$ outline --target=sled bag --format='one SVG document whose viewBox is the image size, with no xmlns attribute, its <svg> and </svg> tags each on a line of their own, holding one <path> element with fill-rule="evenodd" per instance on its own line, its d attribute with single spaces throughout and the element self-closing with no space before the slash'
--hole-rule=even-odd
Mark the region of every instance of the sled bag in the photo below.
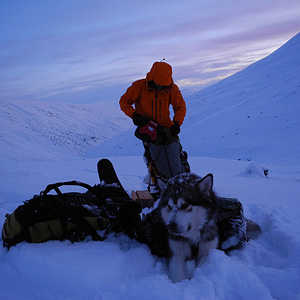
<svg viewBox="0 0 300 300">
<path fill-rule="evenodd" d="M 25 241 L 31 243 L 39 243 L 51 240 L 63 240 L 67 239 L 73 242 L 79 241 L 90 235 L 93 240 L 104 240 L 97 232 L 97 230 L 102 230 L 107 228 L 109 224 L 108 216 L 104 208 L 103 201 L 98 195 L 97 189 L 86 184 L 76 181 L 69 181 L 48 185 L 44 191 L 38 196 L 26 201 L 21 205 L 11 214 L 6 215 L 6 219 L 2 230 L 3 246 L 8 248 L 20 242 Z M 64 185 L 78 185 L 89 190 L 85 193 L 61 193 L 59 187 Z M 51 190 L 55 190 L 58 195 L 48 194 Z"/>
</svg>

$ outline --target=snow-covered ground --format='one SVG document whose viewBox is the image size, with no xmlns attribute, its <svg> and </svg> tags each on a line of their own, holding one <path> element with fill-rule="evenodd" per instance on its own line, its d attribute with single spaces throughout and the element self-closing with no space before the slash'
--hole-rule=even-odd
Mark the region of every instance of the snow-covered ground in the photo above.
<svg viewBox="0 0 300 300">
<path fill-rule="evenodd" d="M 0 299 L 104 299 L 171 299 L 190 300 L 233 299 L 266 300 L 270 299 L 291 300 L 300 299 L 300 206 L 299 202 L 300 188 L 300 125 L 299 121 L 300 107 L 300 34 L 272 55 L 229 78 L 199 92 L 188 100 L 188 114 L 181 134 L 183 147 L 190 153 L 189 161 L 193 172 L 203 176 L 209 173 L 214 173 L 214 189 L 219 196 L 238 198 L 243 203 L 245 215 L 261 225 L 263 232 L 258 239 L 248 242 L 244 249 L 233 251 L 229 256 L 218 250 L 211 251 L 207 261 L 195 270 L 193 278 L 174 284 L 168 278 L 165 260 L 152 256 L 148 247 L 121 235 L 117 236 L 111 235 L 106 241 L 96 242 L 89 240 L 79 243 L 52 241 L 41 244 L 22 243 L 8 250 L 0 249 Z M 76 134 L 83 131 L 75 126 L 70 130 L 69 123 L 76 124 L 76 120 L 89 120 L 90 124 L 98 122 L 96 113 L 81 108 L 79 117 L 74 118 L 66 106 L 63 111 L 58 110 L 57 115 L 65 119 L 55 128 L 57 134 L 64 136 L 67 128 L 73 135 L 68 141 L 71 145 L 49 143 L 47 122 L 34 131 L 29 124 L 27 131 L 23 127 L 25 115 L 13 115 L 21 122 L 1 118 L 0 193 L 0 224 L 4 222 L 6 213 L 10 213 L 25 200 L 40 192 L 50 183 L 75 179 L 92 184 L 98 183 L 96 164 L 99 159 L 105 157 L 111 159 L 122 183 L 127 191 L 146 188 L 142 180 L 147 171 L 141 156 L 142 150 L 140 143 L 133 136 L 132 124 L 126 123 L 131 128 L 89 151 L 84 140 L 75 152 L 71 150 Z M 10 107 L 15 114 L 21 109 L 5 102 L 6 111 Z M 98 132 L 82 121 L 83 130 Z M 268 179 L 262 174 L 261 167 L 269 170 Z M 22 103 L 23 111 L 29 111 L 28 104 Z M 110 114 L 112 125 L 117 112 Z M 52 155 L 50 160 L 44 159 L 50 151 Z M 105 134 L 106 130 L 103 126 L 101 134 Z M 59 155 L 63 148 L 64 156 Z M 8 140 L 11 133 L 15 136 Z M 39 103 L 39 109 L 44 107 Z"/>
<path fill-rule="evenodd" d="M 89 241 L 72 244 L 68 241 L 62 242 L 52 241 L 41 244 L 30 244 L 22 243 L 10 249 L 0 251 L 0 299 L 151 299 L 247 299 L 252 300 L 283 299 L 300 299 L 300 247 L 299 230 L 300 226 L 299 207 L 300 177 L 299 169 L 269 166 L 269 178 L 261 177 L 259 173 L 248 173 L 249 162 L 225 159 L 190 157 L 190 163 L 194 172 L 201 175 L 211 172 L 214 174 L 215 189 L 218 195 L 238 198 L 244 205 L 245 215 L 262 225 L 263 233 L 257 240 L 249 242 L 244 249 L 235 251 L 229 256 L 218 250 L 211 251 L 207 262 L 196 270 L 193 279 L 174 284 L 168 279 L 165 261 L 152 256 L 148 248 L 124 236 L 114 237 L 102 242 Z M 44 189 L 48 183 L 64 180 L 76 179 L 92 184 L 99 182 L 96 168 L 97 158 L 36 162 L 2 162 L 1 167 L 1 178 L 0 219 L 4 222 L 4 214 L 12 211 L 24 200 Z M 145 188 L 142 181 L 146 169 L 141 157 L 110 157 L 126 190 Z"/>
</svg>

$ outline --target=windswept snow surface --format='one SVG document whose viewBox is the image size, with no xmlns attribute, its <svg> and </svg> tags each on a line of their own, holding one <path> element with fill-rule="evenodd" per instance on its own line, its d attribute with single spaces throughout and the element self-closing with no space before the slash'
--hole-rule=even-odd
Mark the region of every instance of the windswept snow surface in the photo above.
<svg viewBox="0 0 300 300">
<path fill-rule="evenodd" d="M 211 251 L 206 262 L 195 270 L 193 278 L 174 284 L 169 279 L 165 260 L 152 256 L 147 246 L 141 244 L 123 235 L 111 235 L 103 242 L 86 241 L 79 243 L 52 241 L 40 244 L 21 243 L 9 250 L 0 249 L 0 299 L 16 300 L 89 299 L 114 300 L 121 299 L 224 300 L 267 300 L 271 299 L 300 300 L 300 172 L 299 143 L 300 81 L 299 71 L 300 35 L 298 35 L 272 55 L 229 78 L 198 93 L 188 102 L 189 110 L 181 135 L 183 145 L 190 155 L 189 160 L 193 172 L 202 176 L 212 172 L 214 176 L 214 189 L 219 196 L 238 198 L 243 204 L 246 217 L 255 221 L 262 226 L 262 233 L 256 240 L 252 240 L 242 249 L 234 251 L 229 255 L 219 250 Z M 79 155 L 95 146 L 80 138 L 82 133 L 91 134 L 101 133 L 110 135 L 110 129 L 121 132 L 124 128 L 117 127 L 114 117 L 119 117 L 114 106 L 99 118 L 100 107 L 90 110 L 90 105 L 80 107 L 80 117 L 72 118 L 71 110 L 55 106 L 51 112 L 56 121 L 43 123 L 44 114 L 40 114 L 35 107 L 24 104 L 23 108 L 4 103 L 1 107 L 0 203 L 0 223 L 4 223 L 6 213 L 12 213 L 17 206 L 41 191 L 50 183 L 75 179 L 92 185 L 98 183 L 97 161 L 104 157 L 111 159 L 122 183 L 127 191 L 145 189 L 143 180 L 146 170 L 142 157 L 141 143 L 134 138 L 132 124 L 125 122 L 130 130 L 107 141 L 84 156 Z M 101 122 L 108 115 L 112 121 L 109 128 L 93 126 L 96 121 Z M 59 142 L 53 142 L 52 136 L 62 136 Z M 46 135 L 52 125 L 56 134 Z M 263 169 L 269 169 L 268 179 L 264 176 Z M 35 121 L 31 123 L 32 111 L 36 112 Z M 70 187 L 63 191 L 75 190 Z M 49 153 L 51 160 L 45 158 Z M 64 121 L 58 121 L 63 115 Z"/>
<path fill-rule="evenodd" d="M 234 251 L 228 256 L 218 250 L 211 251 L 207 261 L 195 271 L 192 279 L 173 284 L 167 276 L 166 261 L 151 255 L 148 247 L 128 238 L 123 235 L 116 236 L 112 235 L 102 243 L 89 240 L 79 243 L 52 241 L 41 244 L 22 243 L 8 250 L 0 249 L 0 299 L 81 299 L 172 299 L 176 300 L 189 299 L 239 299 L 259 300 L 278 299 L 287 300 L 300 299 L 300 244 L 299 233 L 300 223 L 299 210 L 300 174 L 297 168 L 283 168 L 269 165 L 269 178 L 262 177 L 258 166 L 249 168 L 249 162 L 211 158 L 191 157 L 190 162 L 193 171 L 201 176 L 210 172 L 214 173 L 214 183 L 217 194 L 228 197 L 237 197 L 244 205 L 245 215 L 261 225 L 263 232 L 257 240 L 251 240 L 244 249 Z M 4 223 L 5 213 L 10 213 L 25 200 L 44 189 L 49 182 L 75 179 L 92 184 L 99 182 L 96 168 L 97 158 L 36 162 L 1 162 L 0 219 Z M 146 171 L 142 157 L 110 157 L 126 190 L 146 188 L 142 181 Z"/>
</svg>

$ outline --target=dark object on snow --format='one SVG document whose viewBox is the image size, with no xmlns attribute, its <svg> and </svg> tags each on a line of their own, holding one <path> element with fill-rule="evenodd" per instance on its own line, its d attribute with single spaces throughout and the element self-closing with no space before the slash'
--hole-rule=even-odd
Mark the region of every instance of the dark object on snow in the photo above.
<svg viewBox="0 0 300 300">
<path fill-rule="evenodd" d="M 218 197 L 218 217 L 219 239 L 219 248 L 227 252 L 228 251 L 240 248 L 245 245 L 247 240 L 246 231 L 246 227 L 247 223 L 244 217 L 243 208 L 241 202 L 234 198 L 228 198 Z"/>
<path fill-rule="evenodd" d="M 138 231 L 140 226 L 141 220 L 140 215 L 141 211 L 141 207 L 139 203 L 135 201 L 128 201 L 119 208 L 118 212 L 117 217 L 110 228 L 110 231 L 117 232 L 124 232 L 131 238 L 136 238 L 137 236 L 136 232 Z"/>
<path fill-rule="evenodd" d="M 86 236 L 91 236 L 93 240 L 103 240 L 105 237 L 96 231 L 103 230 L 119 232 L 123 231 L 131 237 L 135 236 L 135 228 L 139 226 L 141 208 L 137 202 L 132 201 L 120 183 L 110 161 L 103 159 L 98 162 L 98 170 L 101 183 L 93 187 L 87 184 L 76 181 L 62 182 L 48 185 L 45 190 L 40 193 L 40 195 L 26 201 L 21 205 L 11 214 L 7 215 L 2 231 L 3 245 L 8 248 L 20 242 L 24 241 L 32 243 L 38 243 L 50 240 L 63 240 L 67 239 L 74 242 L 83 240 Z M 71 192 L 73 193 L 62 193 L 59 188 L 66 185 L 86 187 L 87 192 L 83 193 Z M 56 190 L 56 195 L 49 194 L 51 190 Z"/>
<path fill-rule="evenodd" d="M 97 165 L 101 189 L 101 194 L 106 199 L 105 206 L 108 210 L 111 217 L 110 219 L 110 223 L 108 232 L 124 232 L 131 238 L 136 238 L 136 232 L 139 228 L 141 220 L 140 216 L 141 210 L 140 204 L 132 200 L 127 193 L 123 187 L 119 179 L 111 162 L 107 159 L 101 159 Z"/>
<path fill-rule="evenodd" d="M 161 257 L 167 257 L 171 254 L 169 246 L 169 233 L 167 228 L 161 217 L 160 210 L 156 208 L 153 211 L 146 215 L 142 221 L 139 234 L 138 233 L 138 238 L 139 242 L 146 244 L 150 249 L 152 254 Z"/>
<path fill-rule="evenodd" d="M 100 240 L 104 239 L 96 231 L 107 228 L 109 223 L 109 217 L 103 209 L 103 204 L 102 199 L 98 195 L 97 189 L 76 181 L 70 182 L 64 182 L 48 185 L 44 191 L 38 196 L 26 201 L 21 205 L 11 214 L 6 216 L 6 220 L 2 229 L 3 245 L 8 248 L 20 242 L 24 241 L 32 243 L 44 242 L 50 240 L 59 240 L 68 239 L 73 242 L 81 240 L 87 235 L 91 235 L 94 240 Z M 59 187 L 64 185 L 75 185 L 87 187 L 90 192 L 85 194 L 75 193 L 61 193 Z M 54 189 L 58 195 L 47 194 Z"/>
</svg>

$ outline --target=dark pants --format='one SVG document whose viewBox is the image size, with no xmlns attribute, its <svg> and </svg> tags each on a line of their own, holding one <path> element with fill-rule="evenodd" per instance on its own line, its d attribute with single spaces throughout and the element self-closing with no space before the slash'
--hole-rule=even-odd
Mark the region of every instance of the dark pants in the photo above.
<svg viewBox="0 0 300 300">
<path fill-rule="evenodd" d="M 181 145 L 178 138 L 178 140 L 168 145 L 156 145 L 152 143 L 144 143 L 145 151 L 149 153 L 151 161 L 154 165 L 157 174 L 166 179 L 169 179 L 177 175 L 186 171 L 181 155 L 182 149 Z"/>
</svg>

